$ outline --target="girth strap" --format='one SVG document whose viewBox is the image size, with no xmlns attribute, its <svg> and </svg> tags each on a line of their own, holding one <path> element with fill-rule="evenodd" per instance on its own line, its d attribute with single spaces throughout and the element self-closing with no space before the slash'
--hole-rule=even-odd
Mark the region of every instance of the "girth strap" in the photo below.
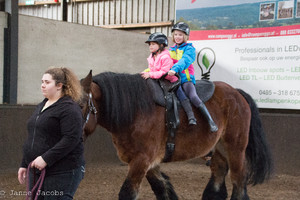
<svg viewBox="0 0 300 200">
<path fill-rule="evenodd" d="M 172 156 L 175 149 L 175 137 L 177 129 L 180 123 L 180 120 L 178 114 L 178 110 L 175 92 L 180 84 L 180 79 L 179 77 L 178 81 L 173 84 L 172 84 L 168 81 L 164 79 L 164 75 L 160 80 L 159 78 L 159 84 L 163 91 L 165 99 L 166 110 L 165 115 L 166 121 L 166 125 L 168 132 L 168 140 L 167 138 L 165 157 L 164 156 L 163 162 L 168 162 L 170 161 Z"/>
<path fill-rule="evenodd" d="M 168 131 L 168 137 L 166 145 L 166 149 L 165 156 L 163 160 L 163 162 L 168 162 L 170 161 L 172 156 L 175 149 L 175 137 L 177 129 L 180 123 L 180 120 L 178 114 L 178 110 L 176 101 L 176 97 L 174 93 L 168 93 L 166 97 L 166 124 Z"/>
</svg>

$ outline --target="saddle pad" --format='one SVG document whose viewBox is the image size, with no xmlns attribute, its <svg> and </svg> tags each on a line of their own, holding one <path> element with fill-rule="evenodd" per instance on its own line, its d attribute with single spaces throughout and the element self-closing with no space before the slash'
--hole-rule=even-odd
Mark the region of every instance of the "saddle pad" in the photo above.
<svg viewBox="0 0 300 200">
<path fill-rule="evenodd" d="M 214 92 L 215 86 L 213 83 L 213 82 L 206 80 L 196 80 L 196 86 L 195 84 L 196 91 L 200 99 L 204 102 L 208 101 L 212 96 Z M 165 107 L 165 101 L 164 94 L 157 80 L 152 79 L 148 78 L 150 79 L 147 79 L 147 83 L 153 94 L 153 98 L 156 104 Z"/>
<path fill-rule="evenodd" d="M 206 80 L 196 80 L 196 86 L 195 84 L 196 90 L 196 91 L 200 99 L 204 102 L 208 101 L 213 95 L 214 94 L 215 86 L 213 83 L 213 82 Z"/>
</svg>

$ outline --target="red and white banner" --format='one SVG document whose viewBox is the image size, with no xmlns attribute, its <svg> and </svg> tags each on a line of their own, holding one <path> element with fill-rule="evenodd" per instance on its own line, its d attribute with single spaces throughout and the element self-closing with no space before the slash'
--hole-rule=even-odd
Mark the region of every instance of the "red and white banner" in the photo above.
<svg viewBox="0 0 300 200">
<path fill-rule="evenodd" d="M 249 38 L 268 37 L 289 36 L 291 36 L 300 35 L 300 25 L 292 25 L 290 26 L 273 27 L 259 28 L 244 29 L 224 30 L 209 30 L 195 31 L 191 31 L 189 40 L 207 40 L 228 39 L 238 39 Z"/>
</svg>

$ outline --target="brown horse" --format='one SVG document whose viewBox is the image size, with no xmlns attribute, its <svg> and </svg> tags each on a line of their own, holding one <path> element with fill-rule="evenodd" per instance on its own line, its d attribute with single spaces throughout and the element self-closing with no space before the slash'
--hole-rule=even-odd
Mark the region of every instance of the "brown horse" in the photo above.
<svg viewBox="0 0 300 200">
<path fill-rule="evenodd" d="M 165 123 L 165 108 L 154 104 L 153 95 L 146 82 L 139 74 L 120 74 L 109 72 L 99 74 L 93 77 L 90 71 L 87 77 L 81 80 L 84 91 L 88 94 L 84 102 L 82 110 L 86 120 L 84 131 L 85 137 L 93 133 L 97 124 L 107 129 L 112 135 L 113 142 L 121 161 L 128 163 L 129 169 L 127 176 L 119 192 L 119 199 L 133 200 L 137 198 L 142 179 L 146 177 L 157 199 L 165 200 L 178 198 L 167 176 L 161 172 L 159 166 L 165 155 L 165 148 L 168 135 Z M 194 108 L 195 115 L 198 122 L 196 126 L 188 126 L 187 118 L 183 110 L 179 111 L 181 122 L 176 134 L 175 147 L 171 162 L 182 161 L 198 157 L 202 157 L 213 151 L 211 163 L 211 177 L 202 196 L 203 200 L 224 200 L 228 197 L 225 182 L 225 178 L 230 169 L 230 176 L 233 188 L 230 200 L 248 200 L 247 184 L 255 185 L 263 182 L 270 177 L 272 169 L 272 160 L 265 138 L 258 110 L 254 101 L 247 93 L 233 88 L 224 82 L 215 82 L 215 91 L 213 97 L 205 103 L 209 111 L 219 128 L 218 132 L 211 133 L 207 122 L 203 116 Z"/>
</svg>

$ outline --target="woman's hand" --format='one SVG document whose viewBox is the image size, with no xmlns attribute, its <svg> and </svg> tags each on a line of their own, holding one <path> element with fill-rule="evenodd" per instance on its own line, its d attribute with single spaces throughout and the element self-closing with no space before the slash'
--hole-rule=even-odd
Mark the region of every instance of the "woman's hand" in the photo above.
<svg viewBox="0 0 300 200">
<path fill-rule="evenodd" d="M 171 70 L 168 72 L 169 77 L 170 76 L 173 76 L 177 73 L 175 71 Z"/>
<path fill-rule="evenodd" d="M 39 156 L 32 162 L 31 167 L 31 168 L 35 167 L 36 168 L 40 170 L 40 171 L 44 169 L 47 165 L 47 164 L 41 156 Z"/>
<path fill-rule="evenodd" d="M 24 184 L 26 180 L 27 169 L 22 167 L 20 169 L 19 167 L 18 174 L 18 180 L 20 184 Z"/>
<path fill-rule="evenodd" d="M 150 74 L 147 72 L 142 72 L 141 75 L 144 79 L 146 79 L 150 78 Z"/>
</svg>

